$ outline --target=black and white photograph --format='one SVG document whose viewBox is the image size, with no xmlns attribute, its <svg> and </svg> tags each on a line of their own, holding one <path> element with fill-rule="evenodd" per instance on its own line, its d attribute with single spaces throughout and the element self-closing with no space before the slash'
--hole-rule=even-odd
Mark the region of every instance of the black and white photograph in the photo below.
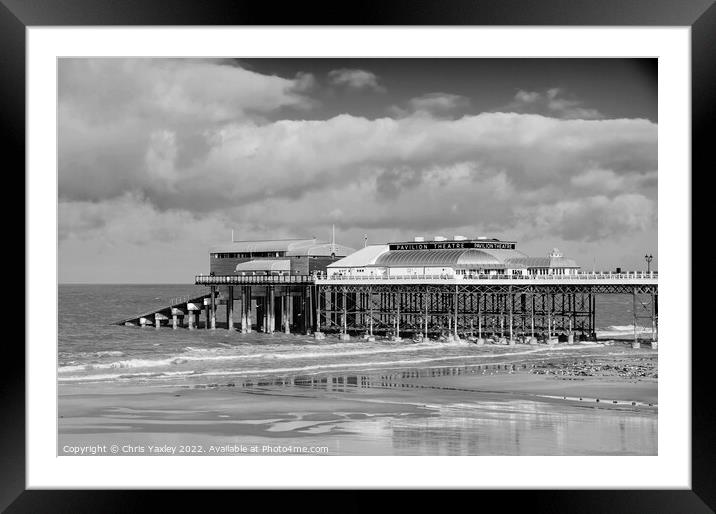
<svg viewBox="0 0 716 514">
<path fill-rule="evenodd" d="M 57 199 L 58 203 L 57 452 L 59 456 L 595 456 L 659 456 L 658 137 L 658 59 L 650 58 L 238 58 L 65 57 L 57 59 Z"/>
</svg>

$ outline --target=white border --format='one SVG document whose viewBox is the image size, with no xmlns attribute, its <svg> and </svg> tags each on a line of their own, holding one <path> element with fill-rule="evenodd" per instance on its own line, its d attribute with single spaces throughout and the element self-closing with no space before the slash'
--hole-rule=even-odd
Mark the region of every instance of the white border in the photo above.
<svg viewBox="0 0 716 514">
<path fill-rule="evenodd" d="M 27 252 L 29 265 L 26 313 L 42 313 L 27 325 L 27 488 L 148 488 L 307 487 L 314 486 L 337 487 L 625 488 L 690 488 L 690 343 L 690 163 L 690 29 L 685 27 L 655 28 L 506 28 L 502 27 L 408 28 L 28 28 L 27 49 L 28 106 L 27 111 Z M 56 57 L 61 56 L 211 56 L 244 57 L 315 56 L 511 57 L 614 57 L 659 57 L 659 192 L 668 191 L 659 201 L 660 352 L 658 457 L 423 457 L 421 464 L 408 457 L 333 457 L 329 462 L 317 457 L 117 457 L 56 457 L 56 432 L 55 350 L 57 311 L 48 284 L 57 284 L 56 267 L 46 265 L 56 256 L 56 203 Z"/>
</svg>

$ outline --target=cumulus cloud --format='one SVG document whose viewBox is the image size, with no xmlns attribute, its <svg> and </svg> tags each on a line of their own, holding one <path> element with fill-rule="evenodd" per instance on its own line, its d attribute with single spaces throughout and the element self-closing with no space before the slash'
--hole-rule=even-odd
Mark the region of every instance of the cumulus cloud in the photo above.
<svg viewBox="0 0 716 514">
<path fill-rule="evenodd" d="M 360 69 L 348 69 L 344 68 L 330 71 L 328 77 L 331 84 L 338 86 L 342 86 L 357 89 L 366 89 L 378 92 L 385 92 L 385 88 L 379 84 L 377 75 L 369 71 Z"/>
<path fill-rule="evenodd" d="M 571 98 L 565 98 L 566 92 L 561 88 L 552 88 L 542 93 L 539 92 L 519 90 L 515 95 L 514 100 L 502 109 L 511 112 L 543 114 L 568 119 L 598 119 L 605 116 L 596 109 L 584 107 L 581 101 Z"/>
<path fill-rule="evenodd" d="M 612 198 L 601 195 L 588 197 L 577 200 L 564 200 L 551 205 L 543 205 L 524 211 L 524 217 L 541 233 L 551 232 L 565 240 L 584 241 L 595 241 L 647 229 L 655 222 L 656 208 L 655 201 L 640 194 L 618 194 Z"/>
<path fill-rule="evenodd" d="M 59 138 L 60 197 L 89 200 L 107 196 L 114 197 L 148 182 L 158 189 L 171 185 L 171 175 L 177 172 L 172 167 L 186 168 L 203 159 L 212 147 L 215 131 L 226 124 L 241 121 L 263 121 L 266 114 L 288 109 L 304 111 L 316 104 L 307 94 L 313 84 L 310 75 L 302 74 L 293 79 L 264 75 L 222 62 L 178 59 L 60 59 L 59 64 Z"/>
<path fill-rule="evenodd" d="M 346 113 L 326 119 L 281 119 L 284 109 L 310 109 L 317 103 L 310 96 L 313 80 L 306 74 L 289 79 L 265 75 L 215 61 L 157 60 L 61 60 L 59 120 L 59 234 L 64 256 L 100 252 L 109 264 L 113 248 L 120 253 L 143 248 L 175 245 L 198 263 L 209 245 L 226 238 L 232 228 L 240 238 L 311 236 L 328 237 L 332 222 L 338 226 L 344 243 L 360 246 L 366 232 L 372 242 L 435 234 L 492 235 L 523 240 L 558 239 L 549 247 L 566 242 L 610 244 L 626 235 L 639 242 L 656 227 L 657 125 L 645 119 L 587 119 L 568 115 L 567 110 L 583 107 L 561 103 L 561 94 L 521 91 L 516 99 L 521 105 L 542 104 L 552 115 L 517 112 L 488 112 L 466 116 L 467 98 L 437 92 L 406 100 L 402 116 L 371 119 Z M 195 81 L 200 74 L 205 88 Z"/>
<path fill-rule="evenodd" d="M 223 126 L 206 137 L 207 149 L 189 163 L 179 164 L 176 134 L 165 130 L 149 134 L 137 166 L 140 171 L 129 184 L 126 174 L 106 166 L 92 166 L 92 161 L 72 170 L 63 168 L 60 174 L 60 195 L 67 200 L 101 200 L 117 197 L 117 190 L 136 190 L 161 209 L 187 209 L 194 212 L 210 212 L 253 204 L 265 205 L 267 200 L 305 201 L 311 193 L 331 196 L 357 183 L 371 187 L 363 193 L 383 201 L 390 197 L 394 209 L 411 190 L 429 183 L 438 206 L 445 203 L 435 195 L 449 196 L 464 193 L 449 189 L 461 180 L 466 191 L 481 191 L 499 175 L 511 185 L 513 203 L 549 201 L 566 191 L 572 180 L 582 196 L 604 191 L 607 178 L 615 183 L 606 192 L 634 183 L 656 169 L 656 125 L 644 120 L 561 120 L 533 115 L 487 113 L 453 120 L 419 116 L 376 120 L 344 115 L 325 120 L 299 121 L 284 120 L 261 124 L 250 121 Z M 383 224 L 394 223 L 396 218 L 386 212 Z M 505 212 L 495 205 L 489 212 Z M 547 191 L 534 196 L 536 187 Z M 112 144 L 97 151 L 111 151 Z M 603 170 L 601 175 L 594 176 L 596 168 Z M 87 152 L 88 157 L 94 158 L 96 152 Z"/>
</svg>

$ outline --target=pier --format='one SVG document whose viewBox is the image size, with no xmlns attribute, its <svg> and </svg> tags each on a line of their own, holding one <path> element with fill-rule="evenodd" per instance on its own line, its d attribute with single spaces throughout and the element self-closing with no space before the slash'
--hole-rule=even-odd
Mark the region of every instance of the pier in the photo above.
<svg viewBox="0 0 716 514">
<path fill-rule="evenodd" d="M 636 327 L 640 319 L 649 318 L 652 333 L 651 342 L 656 346 L 658 318 L 658 286 L 656 272 L 631 272 L 627 273 L 581 273 L 570 275 L 525 276 L 521 275 L 489 275 L 445 277 L 412 275 L 408 276 L 359 277 L 353 276 L 316 278 L 318 331 L 391 335 L 397 339 L 405 336 L 422 338 L 445 336 L 452 339 L 498 337 L 508 343 L 538 339 L 550 341 L 554 338 L 572 341 L 577 337 L 587 341 L 595 339 L 596 295 L 613 294 L 632 296 L 635 347 L 639 345 Z"/>
<path fill-rule="evenodd" d="M 652 331 L 651 341 L 656 343 L 658 328 L 658 274 L 654 272 L 630 272 L 625 273 L 579 273 L 574 275 L 541 277 L 488 275 L 469 277 L 411 276 L 376 277 L 276 276 L 196 275 L 195 284 L 218 289 L 221 297 L 237 299 L 241 316 L 241 332 L 248 332 L 253 326 L 265 332 L 298 330 L 303 333 L 317 332 L 350 335 L 389 335 L 395 337 L 435 337 L 447 335 L 457 338 L 475 337 L 479 339 L 493 336 L 512 341 L 532 338 L 595 339 L 596 295 L 617 294 L 632 296 L 634 326 L 648 318 Z M 639 343 L 635 332 L 635 345 Z"/>
<path fill-rule="evenodd" d="M 318 340 L 331 332 L 341 339 L 387 337 L 398 341 L 403 338 L 456 340 L 468 339 L 481 345 L 489 339 L 500 344 L 570 343 L 596 339 L 596 295 L 629 295 L 634 329 L 632 346 L 640 347 L 638 325 L 646 326 L 652 348 L 658 345 L 658 272 L 649 271 L 586 272 L 555 248 L 544 257 L 530 257 L 517 250 L 515 242 L 480 237 L 472 239 L 456 236 L 451 240 L 437 236 L 432 242 L 417 236 L 414 241 L 367 246 L 357 251 L 315 239 L 235 242 L 210 250 L 210 274 L 195 275 L 194 284 L 210 288 L 207 294 L 194 298 L 185 298 L 159 309 L 119 321 L 117 324 L 195 329 L 201 327 L 208 329 L 225 328 L 232 331 L 313 334 Z M 218 310 L 224 310 L 222 323 L 217 325 Z"/>
</svg>

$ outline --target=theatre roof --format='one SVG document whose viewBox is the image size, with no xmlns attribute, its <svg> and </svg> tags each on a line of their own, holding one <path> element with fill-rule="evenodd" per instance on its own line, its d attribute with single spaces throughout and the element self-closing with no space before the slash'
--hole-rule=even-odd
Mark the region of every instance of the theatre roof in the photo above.
<svg viewBox="0 0 716 514">
<path fill-rule="evenodd" d="M 337 256 L 344 256 L 353 253 L 355 249 L 342 245 L 338 244 L 333 245 L 329 242 L 321 241 L 314 239 L 286 239 L 280 240 L 237 241 L 214 246 L 210 249 L 210 253 L 258 253 L 285 252 L 285 256 L 331 256 L 334 249 Z"/>
<path fill-rule="evenodd" d="M 399 267 L 413 267 L 430 266 L 435 267 L 446 266 L 458 268 L 477 268 L 500 269 L 505 267 L 504 260 L 507 256 L 517 257 L 525 255 L 515 250 L 452 249 L 442 250 L 434 250 L 406 250 L 390 251 L 379 256 L 375 263 L 376 266 Z M 336 265 L 340 267 L 340 260 Z"/>
<path fill-rule="evenodd" d="M 290 272 L 290 260 L 286 259 L 282 260 L 268 259 L 262 259 L 258 260 L 253 260 L 237 264 L 235 270 L 236 272 L 257 271 L 283 271 Z"/>
<path fill-rule="evenodd" d="M 328 265 L 329 268 L 342 267 L 360 267 L 374 265 L 376 261 L 382 254 L 386 253 L 389 249 L 388 245 L 369 245 L 355 252 L 340 260 Z"/>
</svg>

